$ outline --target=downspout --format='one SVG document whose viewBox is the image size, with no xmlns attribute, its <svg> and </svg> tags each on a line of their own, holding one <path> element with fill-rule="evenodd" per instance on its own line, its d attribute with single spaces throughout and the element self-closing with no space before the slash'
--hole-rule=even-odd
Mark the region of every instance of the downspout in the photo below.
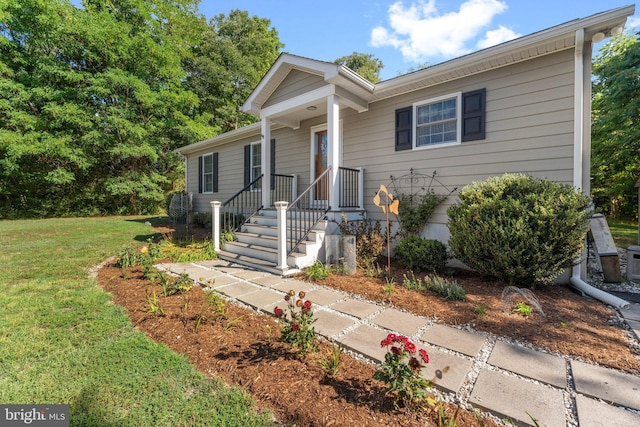
<svg viewBox="0 0 640 427">
<path fill-rule="evenodd" d="M 589 78 L 585 83 L 583 53 L 585 41 L 584 38 L 584 29 L 580 29 L 576 31 L 575 55 L 574 62 L 574 166 L 573 183 L 576 188 L 584 188 L 583 177 L 583 173 L 584 169 L 583 165 L 585 128 L 585 121 L 590 119 L 590 117 L 586 118 L 585 113 L 591 110 L 585 108 L 585 90 L 584 86 L 586 82 L 590 84 Z M 572 275 L 570 279 L 571 284 L 586 294 L 600 301 L 620 309 L 628 308 L 629 302 L 594 287 L 585 282 L 582 278 L 581 264 L 578 264 L 573 267 Z"/>
</svg>

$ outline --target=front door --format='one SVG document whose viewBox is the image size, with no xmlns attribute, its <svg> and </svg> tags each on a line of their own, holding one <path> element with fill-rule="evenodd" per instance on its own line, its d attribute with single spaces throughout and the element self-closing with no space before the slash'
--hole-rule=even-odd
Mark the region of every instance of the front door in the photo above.
<svg viewBox="0 0 640 427">
<path fill-rule="evenodd" d="M 327 151 L 328 147 L 327 130 L 322 130 L 314 133 L 314 170 L 315 172 L 314 179 L 318 178 L 327 168 Z M 328 197 L 326 186 L 326 183 L 328 178 L 326 175 L 325 178 L 317 183 L 314 189 L 314 199 L 318 201 L 327 201 Z"/>
</svg>

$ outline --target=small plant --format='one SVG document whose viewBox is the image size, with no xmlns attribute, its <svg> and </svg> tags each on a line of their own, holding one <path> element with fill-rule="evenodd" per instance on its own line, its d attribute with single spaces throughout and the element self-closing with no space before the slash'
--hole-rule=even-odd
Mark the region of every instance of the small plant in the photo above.
<svg viewBox="0 0 640 427">
<path fill-rule="evenodd" d="M 375 263 L 372 264 L 365 267 L 365 274 L 367 277 L 374 278 L 378 278 L 383 277 L 384 273 L 384 271 L 380 266 L 379 264 Z"/>
<path fill-rule="evenodd" d="M 138 251 L 132 242 L 131 244 L 125 247 L 118 253 L 117 258 L 116 265 L 121 268 L 125 268 L 132 267 L 139 264 L 139 257 L 140 253 Z"/>
<path fill-rule="evenodd" d="M 476 304 L 474 307 L 474 311 L 476 314 L 481 316 L 486 314 L 486 307 L 481 304 Z"/>
<path fill-rule="evenodd" d="M 523 302 L 520 302 L 516 304 L 516 305 L 511 312 L 519 314 L 525 317 L 527 317 L 533 313 L 533 308 L 529 305 Z"/>
<path fill-rule="evenodd" d="M 457 417 L 460 409 L 459 405 L 456 409 L 452 418 L 447 422 L 446 416 L 444 412 L 444 406 L 442 400 L 439 405 L 438 418 L 438 427 L 456 427 L 457 423 Z"/>
<path fill-rule="evenodd" d="M 316 261 L 314 264 L 306 268 L 304 271 L 305 274 L 308 279 L 313 281 L 326 279 L 331 273 L 331 269 L 322 262 Z"/>
<path fill-rule="evenodd" d="M 356 239 L 356 256 L 358 265 L 363 268 L 367 269 L 375 265 L 383 254 L 387 238 L 386 234 L 382 232 L 382 227 L 380 221 L 373 221 L 363 216 L 361 220 L 353 221 L 347 221 L 346 215 L 342 213 L 342 220 L 338 225 L 340 232 L 345 235 L 354 235 Z"/>
<path fill-rule="evenodd" d="M 341 361 L 341 357 L 344 351 L 340 346 L 336 345 L 333 340 L 331 343 L 331 349 L 324 354 L 318 361 L 319 364 L 325 373 L 326 374 L 331 376 L 336 374 L 339 369 Z"/>
<path fill-rule="evenodd" d="M 164 310 L 161 306 L 155 292 L 154 291 L 152 296 L 147 295 L 147 302 L 149 306 L 147 310 L 147 312 L 154 315 L 155 316 L 164 316 L 165 314 Z"/>
<path fill-rule="evenodd" d="M 317 339 L 313 325 L 316 320 L 313 316 L 313 312 L 311 308 L 312 304 L 310 300 L 304 300 L 305 294 L 302 290 L 298 294 L 298 299 L 295 298 L 296 294 L 294 290 L 290 290 L 288 294 L 284 298 L 288 305 L 289 311 L 289 315 L 285 314 L 283 309 L 276 306 L 274 310 L 274 314 L 278 319 L 283 342 L 297 348 L 298 355 L 305 359 L 310 351 L 314 351 L 317 347 Z"/>
<path fill-rule="evenodd" d="M 431 387 L 431 382 L 421 377 L 421 371 L 429 361 L 429 356 L 424 349 L 418 350 L 414 343 L 410 341 L 407 337 L 390 333 L 381 343 L 381 347 L 387 348 L 384 361 L 381 366 L 374 374 L 374 378 L 388 384 L 387 394 L 395 394 L 394 405 L 396 409 L 401 403 L 408 407 L 412 407 L 426 401 L 429 405 L 435 403 L 428 397 L 427 388 Z M 418 352 L 420 359 L 415 356 Z"/>
<path fill-rule="evenodd" d="M 385 278 L 386 283 L 384 287 L 383 288 L 383 293 L 387 295 L 390 295 L 394 290 L 395 282 L 396 281 L 392 278 L 386 277 L 388 278 Z"/>
<path fill-rule="evenodd" d="M 234 319 L 230 320 L 229 320 L 225 326 L 225 330 L 229 330 L 242 324 L 242 320 L 243 316 L 240 316 Z"/>
<path fill-rule="evenodd" d="M 429 275 L 424 277 L 424 279 L 416 278 L 412 271 L 411 273 L 411 277 L 404 276 L 403 286 L 409 289 L 418 291 L 429 290 L 437 293 L 447 299 L 463 301 L 466 299 L 466 291 L 454 281 L 452 282 L 445 278 L 435 275 Z"/>
</svg>

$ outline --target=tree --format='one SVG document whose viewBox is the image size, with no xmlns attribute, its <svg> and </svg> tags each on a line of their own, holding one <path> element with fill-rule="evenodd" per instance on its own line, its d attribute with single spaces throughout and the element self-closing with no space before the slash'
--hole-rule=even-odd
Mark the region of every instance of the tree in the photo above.
<svg viewBox="0 0 640 427">
<path fill-rule="evenodd" d="M 625 34 L 615 37 L 601 48 L 594 61 L 593 68 L 594 80 L 593 84 L 592 157 L 591 171 L 593 178 L 592 192 L 595 203 L 611 215 L 632 218 L 637 215 L 637 189 L 633 187 L 640 176 L 640 78 L 640 33 Z"/>
<path fill-rule="evenodd" d="M 237 107 L 273 61 L 281 45 L 274 30 L 268 30 L 268 21 L 248 17 L 245 12 L 234 12 L 228 19 L 217 17 L 210 26 L 197 10 L 198 0 L 85 0 L 81 9 L 65 0 L 18 0 L 0 3 L 0 217 L 154 213 L 164 205 L 165 195 L 173 189 L 173 180 L 181 175 L 182 163 L 172 150 L 245 123 L 247 119 L 238 115 Z M 217 77 L 212 85 L 193 85 L 194 81 L 207 82 L 207 72 Z M 203 66 L 188 68 L 195 63 Z"/>
<path fill-rule="evenodd" d="M 338 58 L 333 62 L 337 64 L 346 66 L 358 74 L 372 83 L 376 83 L 380 81 L 379 74 L 383 67 L 382 61 L 371 54 L 367 54 L 354 52 L 352 54 Z"/>
<path fill-rule="evenodd" d="M 213 18 L 194 49 L 194 56 L 187 61 L 186 67 L 189 71 L 187 87 L 199 96 L 200 101 L 199 108 L 202 113 L 211 115 L 210 124 L 224 132 L 241 127 L 256 121 L 255 117 L 242 113 L 239 109 L 263 76 L 275 61 L 284 45 L 279 40 L 277 31 L 270 25 L 270 20 L 248 15 L 247 11 L 233 10 L 228 15 L 220 14 Z"/>
</svg>

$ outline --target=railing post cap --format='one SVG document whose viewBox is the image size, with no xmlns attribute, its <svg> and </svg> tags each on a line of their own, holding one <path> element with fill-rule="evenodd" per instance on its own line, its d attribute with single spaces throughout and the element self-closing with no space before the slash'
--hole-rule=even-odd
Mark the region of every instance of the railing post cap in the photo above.
<svg viewBox="0 0 640 427">
<path fill-rule="evenodd" d="M 210 204 L 212 207 L 220 206 L 221 204 L 221 202 L 217 201 L 211 201 Z"/>
<path fill-rule="evenodd" d="M 289 203 L 286 201 L 278 201 L 274 204 L 276 208 L 285 208 L 287 207 Z"/>
</svg>

